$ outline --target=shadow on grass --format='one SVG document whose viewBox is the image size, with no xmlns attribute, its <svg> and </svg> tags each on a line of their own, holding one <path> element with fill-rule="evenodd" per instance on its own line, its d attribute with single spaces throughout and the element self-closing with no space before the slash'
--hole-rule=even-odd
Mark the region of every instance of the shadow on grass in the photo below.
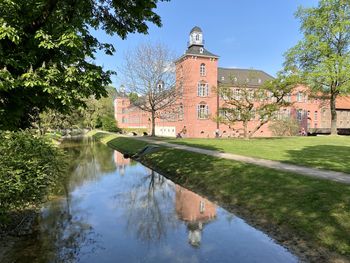
<svg viewBox="0 0 350 263">
<path fill-rule="evenodd" d="M 266 228 L 273 226 L 280 232 L 292 233 L 292 235 L 307 241 L 307 246 L 315 250 L 314 256 L 320 256 L 322 248 L 350 258 L 350 186 L 324 180 L 319 180 L 298 175 L 214 157 L 165 147 L 157 152 L 144 156 L 143 161 L 151 167 L 165 175 L 175 182 L 191 190 L 218 201 L 225 207 L 235 207 L 232 209 L 243 211 L 242 214 L 252 218 L 252 222 L 260 222 Z M 145 147 L 148 143 L 129 138 L 117 137 L 106 143 L 115 149 L 123 152 L 134 153 Z M 344 152 L 348 147 L 324 146 L 305 147 L 304 154 L 309 155 L 316 151 L 324 156 L 326 150 L 332 155 L 344 154 L 345 161 L 349 153 Z M 291 158 L 296 162 L 302 157 L 300 151 L 290 151 Z M 320 162 L 320 155 L 316 154 L 314 162 Z M 210 150 L 220 150 L 219 147 L 209 146 Z M 288 241 L 290 236 L 283 239 Z"/>
<path fill-rule="evenodd" d="M 325 145 L 319 145 L 315 146 L 306 146 L 299 150 L 291 150 L 287 151 L 288 155 L 288 158 L 287 162 L 299 165 L 310 166 L 312 167 L 349 173 L 350 177 L 350 148 L 345 146 Z"/>
<path fill-rule="evenodd" d="M 217 158 L 200 154 L 191 153 L 179 150 L 166 148 L 145 157 L 145 162 L 153 164 L 154 168 L 165 174 L 176 183 L 180 184 L 194 191 L 219 201 L 225 207 L 239 207 L 253 217 L 253 221 L 265 221 L 269 225 L 279 226 L 283 229 L 288 229 L 297 236 L 309 241 L 309 245 L 317 250 L 319 246 L 350 257 L 350 215 L 349 211 L 350 195 L 350 186 L 306 177 L 241 163 Z"/>
</svg>

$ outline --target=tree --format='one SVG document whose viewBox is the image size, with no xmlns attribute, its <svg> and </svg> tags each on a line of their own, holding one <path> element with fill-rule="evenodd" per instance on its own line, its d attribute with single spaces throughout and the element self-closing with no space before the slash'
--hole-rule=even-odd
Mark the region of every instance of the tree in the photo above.
<svg viewBox="0 0 350 263">
<path fill-rule="evenodd" d="M 171 111 L 175 111 L 175 106 L 180 95 L 180 91 L 175 87 L 175 64 L 174 66 L 175 57 L 168 48 L 161 44 L 151 45 L 153 44 L 141 44 L 134 50 L 127 53 L 125 57 L 125 64 L 123 67 L 123 71 L 125 82 L 129 90 L 133 94 L 131 97 L 133 105 L 151 114 L 152 131 L 150 135 L 155 136 L 155 120 L 160 117 L 160 113 L 164 110 Z"/>
<path fill-rule="evenodd" d="M 87 128 L 92 129 L 97 128 L 101 128 L 108 131 L 118 131 L 116 120 L 114 118 L 114 106 L 113 102 L 117 95 L 115 87 L 107 86 L 106 89 L 108 95 L 98 100 L 93 96 L 91 96 L 84 100 L 85 106 L 71 109 L 69 114 L 63 114 L 56 110 L 49 109 L 44 112 L 40 113 L 38 120 L 34 124 L 33 126 L 37 127 L 43 135 L 47 129 L 55 129 Z"/>
<path fill-rule="evenodd" d="M 158 2 L 168 0 L 134 0 L 124 1 L 112 0 L 108 1 L 102 0 L 89 1 L 83 0 L 28 0 L 24 1 L 2 0 L 0 4 L 0 129 L 15 129 L 29 127 L 38 114 L 47 109 L 52 109 L 62 112 L 67 112 L 72 108 L 86 105 L 84 99 L 92 95 L 97 99 L 107 95 L 105 86 L 110 83 L 110 77 L 112 73 L 93 63 L 96 50 L 104 50 L 105 54 L 112 55 L 115 51 L 113 45 L 101 42 L 92 34 L 93 30 L 103 29 L 107 34 L 112 35 L 116 34 L 123 39 L 130 33 L 138 32 L 143 33 L 148 33 L 148 21 L 161 27 L 161 18 L 153 11 L 157 6 Z"/>
<path fill-rule="evenodd" d="M 299 81 L 298 77 L 295 74 L 279 73 L 277 78 L 266 82 L 259 87 L 250 87 L 248 82 L 239 82 L 235 76 L 231 76 L 232 83 L 228 85 L 218 87 L 219 95 L 224 102 L 223 106 L 219 107 L 219 112 L 218 121 L 228 125 L 231 127 L 238 122 L 242 123 L 244 135 L 244 138 L 248 139 L 254 135 L 260 128 L 274 118 L 279 109 L 291 105 L 286 98 L 292 91 L 292 90 Z M 256 125 L 250 133 L 248 131 L 248 124 L 252 121 Z M 250 79 L 254 78 L 253 75 Z"/>
<path fill-rule="evenodd" d="M 305 37 L 294 47 L 289 50 L 286 54 L 286 66 L 300 70 L 301 75 L 314 92 L 322 93 L 330 102 L 331 116 L 331 135 L 337 134 L 337 123 L 336 100 L 338 96 L 349 94 L 350 88 L 350 2 L 346 0 L 321 0 L 317 7 L 309 8 L 299 8 L 295 16 L 301 20 L 301 30 Z"/>
</svg>

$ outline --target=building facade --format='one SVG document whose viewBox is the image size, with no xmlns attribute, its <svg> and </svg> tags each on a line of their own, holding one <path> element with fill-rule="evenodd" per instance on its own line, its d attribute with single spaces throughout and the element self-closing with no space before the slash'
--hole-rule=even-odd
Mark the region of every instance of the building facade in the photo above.
<svg viewBox="0 0 350 263">
<path fill-rule="evenodd" d="M 227 68 L 218 67 L 219 56 L 208 51 L 204 46 L 203 31 L 198 27 L 194 27 L 189 34 L 188 48 L 182 56 L 175 61 L 176 69 L 176 87 L 182 92 L 176 106 L 177 110 L 170 112 L 162 111 L 156 121 L 155 131 L 157 136 L 164 136 L 175 137 L 180 131 L 183 137 L 200 138 L 214 138 L 218 132 L 221 137 L 241 137 L 243 125 L 239 121 L 231 127 L 218 122 L 219 108 L 223 106 L 226 101 L 218 95 L 217 89 L 223 86 L 230 86 L 239 93 L 239 88 L 234 84 L 244 82 L 252 89 L 257 88 L 266 81 L 274 78 L 262 70 Z M 313 98 L 308 95 L 308 88 L 298 85 L 286 99 L 292 103 L 290 107 L 282 108 L 276 115 L 276 119 L 288 117 L 297 120 L 301 130 L 319 133 L 326 133 L 330 131 L 330 115 L 329 102 Z M 133 106 L 127 96 L 122 95 L 115 99 L 115 117 L 120 128 L 151 130 L 151 121 L 150 114 Z M 350 131 L 350 97 L 339 98 L 337 102 L 338 120 L 338 127 L 345 132 Z M 269 122 L 260 128 L 253 136 L 260 137 L 265 137 L 273 135 L 269 128 Z M 248 132 L 252 132 L 259 121 L 253 117 L 248 125 Z"/>
</svg>

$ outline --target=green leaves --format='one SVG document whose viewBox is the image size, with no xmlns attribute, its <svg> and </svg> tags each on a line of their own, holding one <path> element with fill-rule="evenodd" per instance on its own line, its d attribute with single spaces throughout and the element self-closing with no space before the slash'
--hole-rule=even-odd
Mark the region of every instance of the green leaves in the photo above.
<svg viewBox="0 0 350 263">
<path fill-rule="evenodd" d="M 160 17 L 152 11 L 157 6 L 158 0 L 105 1 L 67 0 L 32 0 L 20 1 L 2 0 L 0 4 L 0 129 L 15 130 L 19 128 L 28 128 L 37 117 L 39 113 L 48 109 L 55 109 L 61 112 L 66 112 L 73 107 L 84 105 L 84 99 L 93 96 L 97 99 L 107 95 L 105 88 L 111 83 L 110 77 L 114 72 L 106 70 L 94 63 L 96 50 L 104 50 L 106 54 L 111 55 L 116 51 L 113 45 L 108 43 L 102 43 L 88 30 L 93 29 L 105 30 L 108 34 L 117 34 L 123 38 L 133 32 L 147 33 L 149 22 L 161 26 Z"/>
<path fill-rule="evenodd" d="M 20 208 L 29 204 L 36 204 L 41 202 L 48 192 L 55 184 L 58 178 L 63 175 L 65 166 L 62 152 L 49 143 L 43 138 L 37 138 L 29 133 L 20 131 L 22 132 L 0 132 L 0 149 L 1 153 L 0 160 L 0 215 L 12 209 Z"/>
<path fill-rule="evenodd" d="M 8 39 L 15 44 L 18 44 L 20 41 L 20 37 L 17 30 L 13 27 L 7 24 L 4 20 L 5 19 L 0 18 L 0 40 L 3 39 Z"/>
</svg>

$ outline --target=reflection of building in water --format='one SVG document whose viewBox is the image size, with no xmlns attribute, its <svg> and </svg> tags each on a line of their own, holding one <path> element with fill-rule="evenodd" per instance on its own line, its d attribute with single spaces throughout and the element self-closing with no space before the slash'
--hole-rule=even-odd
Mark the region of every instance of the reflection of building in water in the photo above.
<svg viewBox="0 0 350 263">
<path fill-rule="evenodd" d="M 117 169 L 119 172 L 121 176 L 123 176 L 125 172 L 125 166 L 126 166 L 130 164 L 130 159 L 127 159 L 123 157 L 123 154 L 117 151 L 114 151 L 114 161 L 116 165 Z"/>
<path fill-rule="evenodd" d="M 204 198 L 176 184 L 176 212 L 179 218 L 180 219 L 186 222 L 189 233 L 188 239 L 190 244 L 195 247 L 199 247 L 201 242 L 201 237 L 204 226 L 208 223 L 216 218 L 216 205 Z"/>
</svg>

